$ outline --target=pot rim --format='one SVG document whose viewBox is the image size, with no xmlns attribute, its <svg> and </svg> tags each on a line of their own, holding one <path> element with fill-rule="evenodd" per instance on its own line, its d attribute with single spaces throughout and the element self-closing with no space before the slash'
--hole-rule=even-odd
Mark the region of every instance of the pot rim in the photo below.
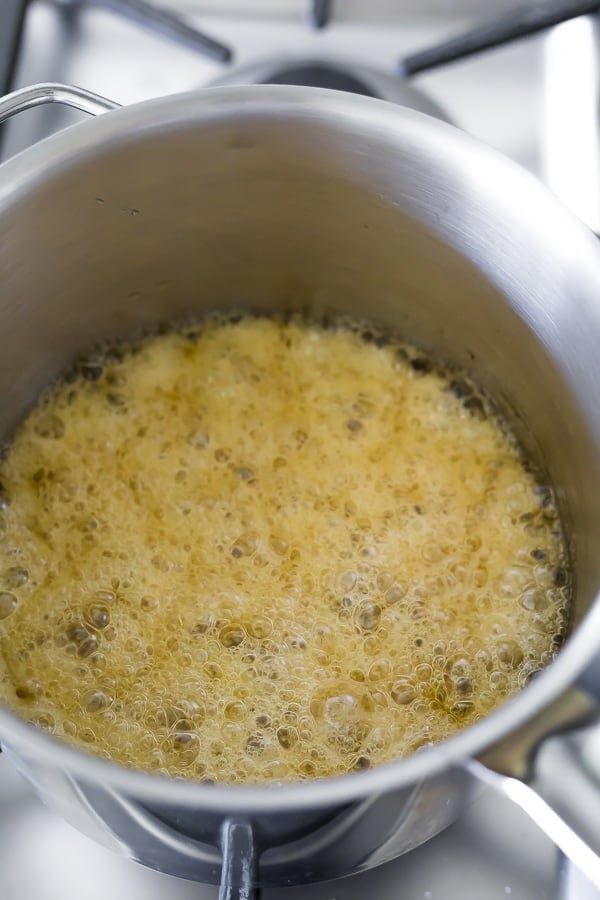
<svg viewBox="0 0 600 900">
<path fill-rule="evenodd" d="M 0 215 L 45 180 L 113 144 L 139 141 L 142 136 L 224 118 L 254 116 L 283 120 L 304 117 L 319 118 L 334 128 L 360 128 L 392 143 L 397 136 L 419 147 L 445 145 L 444 165 L 449 168 L 468 157 L 471 171 L 481 169 L 478 185 L 485 186 L 491 172 L 499 172 L 504 197 L 516 197 L 524 218 L 533 225 L 541 212 L 545 217 L 547 231 L 560 233 L 563 243 L 575 242 L 580 250 L 578 260 L 600 284 L 600 257 L 594 236 L 531 175 L 491 148 L 455 128 L 423 114 L 371 98 L 320 89 L 281 85 L 239 85 L 209 88 L 138 103 L 109 112 L 96 119 L 72 126 L 24 151 L 0 166 Z M 133 770 L 70 746 L 45 733 L 6 709 L 0 709 L 0 735 L 13 761 L 34 755 L 86 782 L 96 782 L 148 800 L 227 813 L 259 813 L 347 803 L 417 782 L 475 757 L 528 721 L 534 714 L 552 705 L 577 679 L 600 650 L 600 605 L 597 600 L 550 666 L 527 687 L 488 716 L 449 739 L 422 752 L 364 771 L 319 780 L 263 785 L 210 785 Z"/>
</svg>

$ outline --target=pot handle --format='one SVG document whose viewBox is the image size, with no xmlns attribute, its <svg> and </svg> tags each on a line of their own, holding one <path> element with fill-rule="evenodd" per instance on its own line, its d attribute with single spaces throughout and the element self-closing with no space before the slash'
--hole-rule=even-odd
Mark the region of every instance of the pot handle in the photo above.
<svg viewBox="0 0 600 900">
<path fill-rule="evenodd" d="M 227 819 L 221 827 L 221 842 L 222 864 L 219 900 L 259 900 L 260 890 L 255 887 L 257 862 L 257 851 L 255 845 L 253 830 L 250 823 L 233 819 Z"/>
<path fill-rule="evenodd" d="M 470 760 L 466 767 L 474 777 L 502 793 L 518 805 L 554 842 L 565 855 L 600 888 L 600 730 L 597 701 L 586 691 L 573 688 L 564 694 L 554 706 L 540 714 L 500 744 L 484 753 L 479 760 Z"/>
<path fill-rule="evenodd" d="M 0 98 L 0 125 L 12 116 L 29 108 L 50 103 L 56 103 L 66 105 L 80 110 L 94 116 L 120 107 L 120 104 L 105 98 L 92 92 L 78 87 L 54 83 L 43 83 L 19 89 Z"/>
</svg>

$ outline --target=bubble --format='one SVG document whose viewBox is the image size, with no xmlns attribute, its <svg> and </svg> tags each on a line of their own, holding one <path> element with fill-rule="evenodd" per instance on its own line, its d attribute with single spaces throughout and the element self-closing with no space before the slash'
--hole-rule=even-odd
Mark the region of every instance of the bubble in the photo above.
<svg viewBox="0 0 600 900">
<path fill-rule="evenodd" d="M 65 431 L 65 426 L 63 421 L 56 415 L 51 413 L 47 413 L 39 417 L 34 427 L 35 432 L 40 436 L 44 438 L 58 440 L 64 437 Z"/>
<path fill-rule="evenodd" d="M 247 714 L 245 705 L 238 701 L 231 701 L 225 705 L 224 713 L 227 719 L 238 722 L 244 720 Z"/>
<path fill-rule="evenodd" d="M 370 634 L 365 637 L 363 644 L 363 648 L 365 653 L 369 656 L 374 656 L 380 653 L 382 648 L 381 641 L 376 635 Z"/>
<path fill-rule="evenodd" d="M 360 433 L 363 429 L 363 424 L 357 419 L 353 418 L 346 421 L 346 427 L 350 433 L 356 435 Z"/>
<path fill-rule="evenodd" d="M 253 637 L 260 639 L 266 638 L 273 631 L 273 625 L 271 620 L 264 616 L 257 616 L 247 624 L 246 627 L 247 632 Z"/>
<path fill-rule="evenodd" d="M 54 733 L 56 726 L 55 718 L 49 713 L 45 713 L 34 717 L 32 721 L 36 726 L 50 733 Z"/>
<path fill-rule="evenodd" d="M 390 695 L 393 701 L 397 704 L 403 706 L 410 704 L 416 699 L 417 694 L 414 685 L 407 681 L 403 680 L 398 680 L 393 685 L 390 691 Z"/>
<path fill-rule="evenodd" d="M 79 645 L 77 651 L 77 655 L 81 658 L 87 658 L 98 649 L 98 639 L 93 635 L 91 635 Z"/>
<path fill-rule="evenodd" d="M 199 617 L 192 628 L 192 634 L 205 634 L 211 630 L 212 630 L 215 624 L 215 617 L 211 614 L 206 614 Z"/>
<path fill-rule="evenodd" d="M 421 553 L 426 562 L 431 563 L 435 563 L 441 561 L 444 555 L 442 548 L 437 544 L 433 542 L 429 542 L 422 547 Z"/>
<path fill-rule="evenodd" d="M 223 678 L 223 671 L 221 667 L 218 663 L 209 662 L 204 666 L 204 670 L 210 679 Z"/>
<path fill-rule="evenodd" d="M 473 689 L 473 684 L 471 680 L 464 677 L 460 677 L 454 682 L 454 686 L 456 690 L 459 694 L 470 694 Z"/>
<path fill-rule="evenodd" d="M 507 640 L 498 643 L 496 646 L 496 651 L 498 658 L 501 662 L 514 667 L 518 666 L 523 660 L 523 652 L 516 642 Z"/>
<path fill-rule="evenodd" d="M 365 601 L 359 606 L 355 612 L 354 617 L 355 624 L 361 629 L 367 631 L 376 629 L 381 619 L 381 607 L 377 604 L 370 601 Z"/>
<path fill-rule="evenodd" d="M 243 626 L 233 623 L 223 627 L 219 632 L 219 642 L 225 647 L 230 649 L 235 648 L 242 644 L 246 636 L 246 633 Z"/>
<path fill-rule="evenodd" d="M 261 755 L 268 745 L 268 741 L 266 737 L 262 735 L 253 735 L 248 738 L 245 746 L 246 752 L 252 755 Z"/>
<path fill-rule="evenodd" d="M 90 636 L 90 632 L 84 623 L 80 622 L 76 622 L 71 624 L 66 628 L 65 635 L 67 639 L 79 645 Z"/>
<path fill-rule="evenodd" d="M 373 663 L 369 669 L 368 676 L 369 680 L 374 681 L 378 681 L 384 679 L 390 674 L 391 666 L 387 659 L 381 659 Z"/>
<path fill-rule="evenodd" d="M 269 543 L 270 548 L 279 556 L 285 556 L 289 548 L 288 542 L 280 538 L 275 536 L 271 536 Z"/>
<path fill-rule="evenodd" d="M 10 589 L 17 589 L 22 587 L 29 581 L 29 572 L 24 568 L 20 566 L 12 566 L 5 571 L 3 577 L 4 585 Z"/>
<path fill-rule="evenodd" d="M 378 590 L 382 592 L 387 592 L 394 584 L 394 579 L 391 573 L 384 571 L 382 571 L 377 573 L 375 580 L 375 584 Z"/>
<path fill-rule="evenodd" d="M 191 719 L 183 718 L 179 719 L 175 722 L 173 727 L 175 732 L 182 733 L 188 733 L 193 732 L 194 728 L 194 723 Z"/>
<path fill-rule="evenodd" d="M 159 606 L 159 602 L 157 598 L 153 596 L 149 595 L 144 595 L 140 601 L 140 606 L 144 611 L 149 612 L 156 610 Z"/>
<path fill-rule="evenodd" d="M 204 449 L 209 446 L 210 441 L 208 433 L 201 428 L 189 433 L 187 440 L 191 446 L 197 449 Z"/>
<path fill-rule="evenodd" d="M 497 671 L 492 671 L 489 678 L 490 687 L 495 691 L 501 693 L 505 693 L 508 687 L 508 679 L 504 673 Z"/>
<path fill-rule="evenodd" d="M 470 660 L 465 656 L 461 655 L 457 655 L 449 658 L 446 667 L 450 671 L 454 677 L 466 677 L 471 675 L 471 665 Z"/>
<path fill-rule="evenodd" d="M 305 650 L 307 646 L 306 640 L 302 636 L 298 635 L 292 635 L 289 639 L 289 646 L 296 650 Z"/>
<path fill-rule="evenodd" d="M 427 683 L 432 680 L 433 672 L 432 666 L 426 663 L 423 663 L 416 666 L 414 670 L 414 675 L 418 682 Z M 454 667 L 453 670 L 456 674 L 456 670 Z"/>
<path fill-rule="evenodd" d="M 0 591 L 0 620 L 6 618 L 14 612 L 17 607 L 18 603 L 17 597 L 13 593 Z"/>
<path fill-rule="evenodd" d="M 95 596 L 96 601 L 100 604 L 112 604 L 116 599 L 116 595 L 114 591 L 101 589 L 96 591 Z"/>
<path fill-rule="evenodd" d="M 567 572 L 563 566 L 558 566 L 554 568 L 553 579 L 553 583 L 555 587 L 561 588 L 567 585 L 568 579 Z"/>
<path fill-rule="evenodd" d="M 178 757 L 177 762 L 181 765 L 191 765 L 197 758 L 200 748 L 200 743 L 197 735 L 193 733 L 178 732 L 171 737 L 171 745 Z"/>
<path fill-rule="evenodd" d="M 541 671 L 539 667 L 539 664 L 534 661 L 530 661 L 523 664 L 523 665 L 520 671 L 520 679 L 523 686 L 527 685 L 539 675 Z"/>
<path fill-rule="evenodd" d="M 95 713 L 101 712 L 109 707 L 113 703 L 113 698 L 107 695 L 103 692 L 99 690 L 93 690 L 85 693 L 82 698 L 82 705 L 86 712 Z"/>
<path fill-rule="evenodd" d="M 531 611 L 545 609 L 548 605 L 546 596 L 544 592 L 538 589 L 533 588 L 524 591 L 520 598 L 520 602 L 524 609 Z"/>
<path fill-rule="evenodd" d="M 297 729 L 292 726 L 282 726 L 277 731 L 277 739 L 280 745 L 286 750 L 288 750 L 295 746 L 298 741 L 298 734 Z"/>
<path fill-rule="evenodd" d="M 108 608 L 104 606 L 93 604 L 86 611 L 86 619 L 91 625 L 99 629 L 103 629 L 108 625 L 110 618 L 110 614 Z"/>
<path fill-rule="evenodd" d="M 330 725 L 334 727 L 340 726 L 356 716 L 359 706 L 357 698 L 351 694 L 347 693 L 329 697 L 325 700 L 322 709 L 322 714 L 325 721 Z"/>
<path fill-rule="evenodd" d="M 235 558 L 240 558 L 246 556 L 250 556 L 257 551 L 259 542 L 257 538 L 251 535 L 245 535 L 239 537 L 235 542 L 231 550 L 231 555 Z"/>
<path fill-rule="evenodd" d="M 484 650 L 478 650 L 475 654 L 474 660 L 477 665 L 483 666 L 486 670 L 490 670 L 492 666 L 492 661 L 490 656 L 488 652 Z"/>
<path fill-rule="evenodd" d="M 17 684 L 15 691 L 17 697 L 21 700 L 27 703 L 31 703 L 38 699 L 42 693 L 42 686 L 38 680 L 31 678 Z"/>
<path fill-rule="evenodd" d="M 556 655 L 556 651 L 551 649 L 552 650 L 547 650 L 543 651 L 540 657 L 540 661 L 543 667 L 548 665 L 555 659 Z"/>
<path fill-rule="evenodd" d="M 452 705 L 450 709 L 451 713 L 459 718 L 463 718 L 473 713 L 475 709 L 475 705 L 473 701 L 468 699 L 462 699 Z"/>
<path fill-rule="evenodd" d="M 376 712 L 385 708 L 388 706 L 388 701 L 386 693 L 381 690 L 371 690 L 364 693 L 361 698 L 361 707 L 368 712 Z"/>
<path fill-rule="evenodd" d="M 403 599 L 407 593 L 407 586 L 399 582 L 394 582 L 387 592 L 385 596 L 386 603 L 389 605 L 394 605 Z"/>
<path fill-rule="evenodd" d="M 339 586 L 342 591 L 351 591 L 355 586 L 357 582 L 357 576 L 356 572 L 352 571 L 347 571 L 341 575 L 339 579 Z"/>
<path fill-rule="evenodd" d="M 196 725 L 200 724 L 205 720 L 206 714 L 206 709 L 203 703 L 199 703 L 195 700 L 183 699 L 176 700 L 176 708 L 180 711 Z"/>
</svg>

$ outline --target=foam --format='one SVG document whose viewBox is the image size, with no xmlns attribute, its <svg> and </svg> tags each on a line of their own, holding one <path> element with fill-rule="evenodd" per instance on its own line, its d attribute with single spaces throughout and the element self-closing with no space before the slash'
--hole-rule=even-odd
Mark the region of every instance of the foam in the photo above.
<svg viewBox="0 0 600 900">
<path fill-rule="evenodd" d="M 196 780 L 263 782 L 325 776 L 374 766 L 443 739 L 494 709 L 552 659 L 564 627 L 568 591 L 558 522 L 551 492 L 537 487 L 512 440 L 468 380 L 442 374 L 414 349 L 348 324 L 335 328 L 249 317 L 234 322 L 214 318 L 189 331 L 173 331 L 87 360 L 43 398 L 21 425 L 0 470 L 0 698 L 5 705 L 69 743 L 128 765 Z"/>
</svg>

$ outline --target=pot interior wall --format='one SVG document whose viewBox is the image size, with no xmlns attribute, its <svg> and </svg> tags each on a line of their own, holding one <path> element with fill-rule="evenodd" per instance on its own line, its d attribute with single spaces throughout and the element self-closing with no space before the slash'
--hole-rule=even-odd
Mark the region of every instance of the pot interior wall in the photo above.
<svg viewBox="0 0 600 900">
<path fill-rule="evenodd" d="M 240 115 L 235 120 L 215 115 L 198 124 L 123 130 L 37 173 L 33 189 L 6 193 L 0 217 L 0 392 L 0 434 L 7 436 L 42 388 L 80 353 L 99 341 L 216 308 L 240 308 L 264 311 L 305 308 L 317 314 L 339 312 L 368 318 L 400 333 L 450 364 L 467 368 L 513 411 L 514 424 L 529 453 L 545 465 L 558 489 L 570 532 L 577 573 L 577 621 L 593 600 L 598 584 L 598 521 L 593 498 L 600 484 L 595 422 L 584 424 L 585 397 L 598 378 L 573 359 L 592 359 L 600 329 L 597 312 L 586 306 L 585 287 L 571 282 L 548 253 L 550 237 L 535 247 L 510 243 L 512 223 L 502 211 L 492 212 L 492 192 L 472 185 L 451 154 L 435 163 L 414 146 L 412 137 L 372 135 L 318 115 L 306 122 L 291 113 L 279 117 Z M 578 304 L 584 318 L 575 335 L 569 323 L 568 303 Z M 508 291 L 512 269 L 520 275 Z"/>
</svg>

